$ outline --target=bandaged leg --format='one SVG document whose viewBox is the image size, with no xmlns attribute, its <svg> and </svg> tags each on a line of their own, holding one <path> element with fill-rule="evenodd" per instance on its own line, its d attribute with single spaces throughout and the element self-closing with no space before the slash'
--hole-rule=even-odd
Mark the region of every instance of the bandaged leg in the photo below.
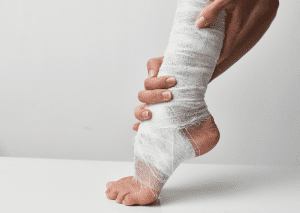
<svg viewBox="0 0 300 213">
<path fill-rule="evenodd" d="M 171 175 L 181 162 L 195 157 L 195 151 L 190 141 L 184 133 L 187 128 L 193 125 L 198 124 L 207 119 L 210 115 L 205 102 L 204 98 L 208 83 L 212 75 L 219 57 L 223 42 L 224 37 L 225 13 L 221 12 L 217 20 L 209 28 L 197 29 L 194 24 L 196 16 L 209 1 L 203 0 L 179 0 L 173 27 L 170 37 L 169 43 L 164 56 L 164 60 L 159 72 L 159 76 L 175 76 L 178 85 L 170 89 L 173 95 L 173 100 L 169 102 L 156 104 L 145 107 L 151 110 L 152 116 L 151 120 L 144 121 L 140 124 L 138 132 L 134 139 L 135 169 L 135 178 L 155 191 L 157 196 L 163 186 Z"/>
<path fill-rule="evenodd" d="M 123 180 L 124 185 L 138 186 L 138 191 L 136 190 L 126 195 L 125 191 L 130 189 L 125 189 L 120 182 L 119 186 L 115 185 L 108 189 L 108 198 L 125 202 L 133 204 L 132 202 L 139 204 L 148 202 L 137 201 L 137 199 L 146 199 L 150 192 L 155 199 L 159 197 L 159 193 L 166 182 L 182 161 L 196 157 L 195 150 L 196 143 L 192 144 L 191 141 L 192 136 L 187 134 L 192 126 L 199 125 L 211 116 L 207 108 L 204 98 L 208 83 L 212 75 L 219 57 L 224 38 L 225 12 L 221 12 L 215 22 L 207 28 L 199 29 L 195 28 L 195 18 L 202 10 L 206 5 L 212 3 L 208 0 L 179 0 L 178 3 L 174 22 L 169 41 L 164 57 L 164 60 L 159 72 L 159 76 L 172 76 L 176 77 L 177 82 L 176 86 L 170 89 L 173 95 L 173 101 L 146 106 L 152 113 L 152 118 L 140 124 L 138 132 L 134 139 L 134 152 L 135 172 L 134 177 Z M 114 194 L 110 191 L 115 189 Z M 119 194 L 123 190 L 123 195 Z"/>
</svg>

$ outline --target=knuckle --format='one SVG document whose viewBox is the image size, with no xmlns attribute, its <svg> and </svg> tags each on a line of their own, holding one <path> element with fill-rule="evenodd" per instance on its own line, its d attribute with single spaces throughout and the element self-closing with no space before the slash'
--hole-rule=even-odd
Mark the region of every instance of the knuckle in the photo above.
<svg viewBox="0 0 300 213">
<path fill-rule="evenodd" d="M 154 77 L 150 79 L 146 79 L 145 82 L 145 88 L 149 90 L 161 89 L 165 89 L 168 88 L 167 85 L 166 81 L 167 77 L 168 76 L 163 76 L 159 77 Z"/>
<path fill-rule="evenodd" d="M 150 81 L 148 81 L 148 87 L 153 90 L 155 89 L 159 89 L 160 85 L 160 79 L 158 78 L 154 78 L 150 80 L 149 78 Z"/>
</svg>

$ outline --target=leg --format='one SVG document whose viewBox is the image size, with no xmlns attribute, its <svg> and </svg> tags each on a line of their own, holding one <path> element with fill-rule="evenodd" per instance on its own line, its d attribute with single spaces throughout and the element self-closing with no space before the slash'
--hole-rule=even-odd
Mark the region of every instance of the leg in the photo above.
<svg viewBox="0 0 300 213">
<path fill-rule="evenodd" d="M 185 160 L 190 159 L 203 154 L 212 149 L 216 144 L 219 138 L 219 132 L 207 108 L 204 98 L 208 82 L 211 77 L 221 50 L 223 39 L 224 39 L 225 13 L 222 11 L 214 24 L 209 28 L 198 30 L 194 25 L 194 18 L 210 0 L 179 0 L 173 27 L 163 63 L 161 67 L 159 75 L 168 75 L 175 76 L 177 80 L 177 85 L 171 90 L 173 94 L 173 101 L 149 106 L 153 115 L 152 119 L 141 123 L 137 134 L 134 139 L 135 169 L 135 175 L 107 184 L 107 197 L 125 205 L 132 205 L 136 204 L 145 205 L 154 201 L 158 198 L 161 190 L 168 179 L 179 165 Z"/>
</svg>

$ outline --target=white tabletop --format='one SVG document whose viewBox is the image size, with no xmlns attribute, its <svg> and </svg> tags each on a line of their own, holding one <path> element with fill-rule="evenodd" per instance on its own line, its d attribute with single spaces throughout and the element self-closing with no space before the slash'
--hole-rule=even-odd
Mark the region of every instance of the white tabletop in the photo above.
<svg viewBox="0 0 300 213">
<path fill-rule="evenodd" d="M 291 213 L 300 213 L 300 169 L 294 168 L 255 166 L 211 165 L 181 164 L 174 173 L 165 186 L 162 192 L 160 201 L 152 206 L 132 206 L 128 207 L 106 198 L 105 191 L 105 186 L 108 181 L 114 181 L 133 174 L 133 162 L 117 162 L 95 161 L 42 159 L 22 158 L 0 157 L 0 212 L 7 213 L 25 212 L 36 213 L 46 213 L 50 212 L 61 213 L 76 213 L 82 212 L 86 213 L 137 212 L 174 213 L 178 212 L 233 213 L 241 212 L 246 213 L 251 212 L 274 213 L 278 212 Z"/>
</svg>

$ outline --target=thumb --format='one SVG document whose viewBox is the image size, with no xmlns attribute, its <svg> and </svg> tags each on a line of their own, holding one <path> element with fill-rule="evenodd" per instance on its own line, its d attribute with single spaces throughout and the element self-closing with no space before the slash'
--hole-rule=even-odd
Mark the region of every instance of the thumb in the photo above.
<svg viewBox="0 0 300 213">
<path fill-rule="evenodd" d="M 195 19 L 195 26 L 199 29 L 200 29 L 209 25 L 216 19 L 221 11 L 224 7 L 224 4 L 222 4 L 222 0 L 216 0 L 214 1 L 205 7 L 203 8 L 202 12 L 197 15 Z"/>
</svg>

